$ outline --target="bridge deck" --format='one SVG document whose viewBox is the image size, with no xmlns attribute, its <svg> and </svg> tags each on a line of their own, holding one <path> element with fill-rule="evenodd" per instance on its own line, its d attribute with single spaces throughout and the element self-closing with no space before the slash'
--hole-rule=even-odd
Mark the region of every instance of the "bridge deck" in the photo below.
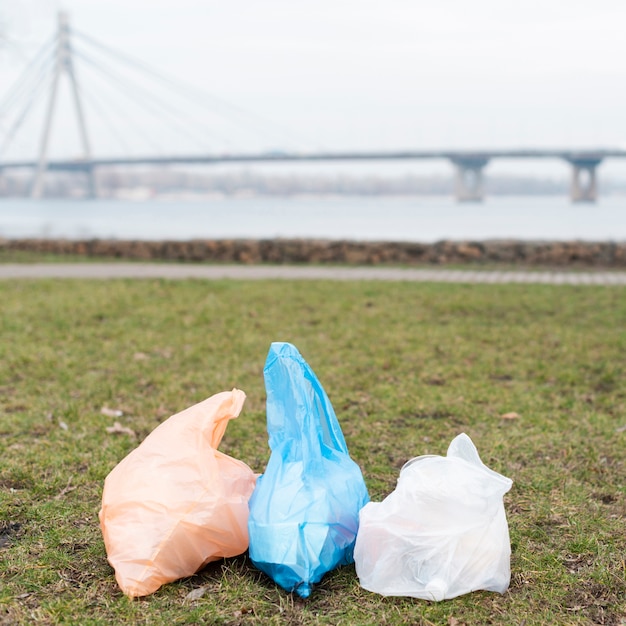
<svg viewBox="0 0 626 626">
<path fill-rule="evenodd" d="M 310 162 L 331 161 L 416 160 L 445 159 L 455 162 L 470 161 L 488 161 L 494 159 L 558 159 L 568 161 L 597 162 L 610 158 L 626 158 L 626 150 L 610 149 L 579 150 L 551 149 L 521 149 L 517 150 L 442 150 L 370 151 L 359 152 L 355 151 L 337 152 L 302 153 L 273 152 L 240 154 L 206 154 L 157 156 L 96 158 L 87 160 L 53 160 L 48 162 L 47 167 L 52 170 L 83 171 L 99 167 L 123 165 L 159 165 L 270 162 Z M 0 163 L 0 169 L 35 168 L 39 164 L 35 161 L 16 161 Z"/>
</svg>

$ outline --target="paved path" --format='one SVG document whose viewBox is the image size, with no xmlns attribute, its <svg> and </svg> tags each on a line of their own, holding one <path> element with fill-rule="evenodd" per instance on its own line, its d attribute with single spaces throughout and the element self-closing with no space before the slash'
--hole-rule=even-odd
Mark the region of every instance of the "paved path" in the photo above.
<svg viewBox="0 0 626 626">
<path fill-rule="evenodd" d="M 466 283 L 516 283 L 626 286 L 626 272 L 621 271 L 605 272 L 523 271 L 494 271 L 373 267 L 258 265 L 212 265 L 157 263 L 56 263 L 34 264 L 0 264 L 0 279 L 72 278 L 93 279 L 126 278 L 154 278 L 177 279 L 191 278 L 206 279 L 242 279 L 255 280 L 259 279 L 338 280 L 371 280 Z"/>
</svg>

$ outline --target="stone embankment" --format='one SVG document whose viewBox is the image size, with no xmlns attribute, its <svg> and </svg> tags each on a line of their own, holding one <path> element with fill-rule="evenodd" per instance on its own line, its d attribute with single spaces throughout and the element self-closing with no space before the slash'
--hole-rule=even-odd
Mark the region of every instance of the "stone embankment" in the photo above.
<svg viewBox="0 0 626 626">
<path fill-rule="evenodd" d="M 471 241 L 443 241 L 431 243 L 334 241 L 298 239 L 154 241 L 89 240 L 9 239 L 0 241 L 0 251 L 24 251 L 47 254 L 76 255 L 85 257 L 200 262 L 253 264 L 260 263 L 289 264 L 407 265 L 494 264 L 531 266 L 620 268 L 626 267 L 626 242 L 543 242 L 497 240 L 477 242 Z"/>
</svg>

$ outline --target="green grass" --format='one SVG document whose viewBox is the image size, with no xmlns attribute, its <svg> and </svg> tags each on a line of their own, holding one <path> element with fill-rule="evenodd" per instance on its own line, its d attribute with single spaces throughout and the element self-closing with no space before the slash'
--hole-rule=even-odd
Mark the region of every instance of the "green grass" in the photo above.
<svg viewBox="0 0 626 626">
<path fill-rule="evenodd" d="M 155 624 L 621 624 L 626 622 L 626 459 L 626 293 L 620 288 L 513 285 L 461 285 L 396 283 L 145 281 L 42 281 L 1 281 L 0 293 L 0 623 Z M 120 593 L 106 557 L 97 519 L 103 481 L 108 472 L 164 418 L 217 392 L 238 386 L 249 396 L 240 417 L 230 423 L 221 449 L 262 472 L 268 457 L 262 370 L 269 343 L 277 340 L 294 342 L 317 374 L 335 408 L 353 458 L 361 465 L 372 499 L 378 501 L 393 490 L 401 465 L 419 454 L 444 454 L 451 439 L 461 431 L 470 434 L 485 463 L 515 481 L 505 499 L 512 544 L 512 581 L 506 595 L 478 592 L 438 604 L 407 598 L 383 598 L 360 588 L 352 565 L 328 574 L 306 602 L 278 589 L 243 556 L 214 563 L 195 576 L 167 585 L 146 599 L 130 601 Z M 114 420 L 100 413 L 104 405 L 125 411 L 120 421 L 138 433 L 138 440 L 105 432 Z M 189 591 L 204 586 L 208 592 L 194 602 L 184 600 Z M 515 411 L 520 418 L 504 421 L 502 414 Z"/>
</svg>

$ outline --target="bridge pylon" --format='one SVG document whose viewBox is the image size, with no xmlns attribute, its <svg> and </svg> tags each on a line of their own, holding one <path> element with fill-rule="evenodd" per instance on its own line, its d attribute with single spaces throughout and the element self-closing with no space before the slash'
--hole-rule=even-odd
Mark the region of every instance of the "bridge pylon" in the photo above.
<svg viewBox="0 0 626 626">
<path fill-rule="evenodd" d="M 457 171 L 455 195 L 458 202 L 482 202 L 484 198 L 484 180 L 483 171 L 488 162 L 488 158 L 480 156 L 461 156 L 451 157 L 451 160 L 456 167 Z"/>
<path fill-rule="evenodd" d="M 585 202 L 591 203 L 596 202 L 598 193 L 597 174 L 597 166 L 603 161 L 601 157 L 594 158 L 590 157 L 572 157 L 567 159 L 572 166 L 572 176 L 570 190 L 570 197 L 571 201 L 576 203 Z"/>
<path fill-rule="evenodd" d="M 55 70 L 40 147 L 36 171 L 31 191 L 31 198 L 42 198 L 44 189 L 43 182 L 44 175 L 48 168 L 48 150 L 52 121 L 54 115 L 59 82 L 62 74 L 66 74 L 70 82 L 83 152 L 83 159 L 88 162 L 91 158 L 91 153 L 77 79 L 72 58 L 72 49 L 70 43 L 70 32 L 68 15 L 64 12 L 58 12 L 58 30 L 56 42 L 56 57 Z M 96 197 L 96 188 L 93 168 L 86 166 L 85 170 L 88 180 L 88 192 L 90 197 Z"/>
</svg>

